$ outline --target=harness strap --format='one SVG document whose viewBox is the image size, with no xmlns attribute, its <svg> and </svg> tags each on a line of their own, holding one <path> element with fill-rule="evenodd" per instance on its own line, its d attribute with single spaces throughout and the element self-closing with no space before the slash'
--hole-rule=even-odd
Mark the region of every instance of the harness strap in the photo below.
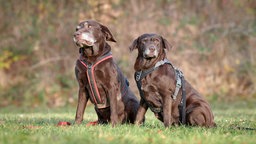
<svg viewBox="0 0 256 144">
<path fill-rule="evenodd" d="M 95 103 L 99 105 L 99 107 L 105 107 L 102 104 L 102 100 L 100 96 L 99 91 L 97 87 L 94 75 L 94 70 L 97 65 L 103 61 L 107 60 L 108 59 L 112 58 L 112 55 L 110 51 L 109 53 L 99 58 L 98 59 L 95 63 L 90 64 L 85 61 L 80 60 L 80 61 L 87 69 L 87 77 L 89 84 L 91 92 L 91 95 Z"/>
<path fill-rule="evenodd" d="M 103 102 L 100 95 L 95 78 L 94 73 L 95 67 L 100 63 L 108 59 L 112 58 L 112 53 L 110 52 L 105 55 L 101 57 L 99 57 L 95 63 L 90 64 L 86 61 L 84 60 L 78 60 L 87 68 L 86 75 L 87 73 L 87 78 L 89 83 L 90 91 L 91 91 L 90 96 L 97 108 L 105 108 L 109 106 L 109 101 L 106 102 L 108 103 L 103 103 Z M 125 96 L 127 94 L 128 90 L 129 83 L 128 81 L 123 75 L 118 67 L 117 71 L 119 71 L 118 74 L 118 80 L 119 80 L 121 84 L 120 83 L 121 92 L 121 96 Z"/>
<path fill-rule="evenodd" d="M 167 59 L 163 59 L 165 60 L 158 61 L 155 65 L 154 67 L 148 69 L 143 71 L 135 72 L 136 77 L 135 78 L 136 81 L 138 81 L 142 79 L 147 76 L 147 75 L 151 73 L 155 70 L 159 68 L 158 67 L 166 63 L 170 64 L 172 66 L 173 68 L 173 66 L 169 60 Z"/>
<path fill-rule="evenodd" d="M 171 65 L 174 70 L 175 70 L 176 82 L 176 86 L 175 91 L 172 96 L 173 99 L 176 100 L 178 93 L 181 87 L 182 87 L 182 98 L 178 108 L 179 108 L 180 116 L 180 122 L 183 124 L 185 124 L 186 120 L 186 99 L 185 84 L 184 77 L 182 71 L 177 68 L 176 69 L 168 59 L 164 59 L 156 63 L 155 66 L 149 69 L 143 71 L 135 72 L 135 75 L 134 75 L 139 92 L 141 97 L 146 103 L 153 112 L 156 113 L 162 112 L 162 108 L 156 108 L 154 107 L 145 100 L 144 94 L 141 88 L 141 80 L 158 68 L 162 65 L 167 64 Z"/>
<path fill-rule="evenodd" d="M 182 106 L 180 106 L 182 110 L 178 110 L 181 112 L 180 122 L 183 124 L 186 124 L 186 98 L 185 83 L 183 74 L 181 78 L 182 86 L 182 99 L 180 105 Z"/>
<path fill-rule="evenodd" d="M 172 96 L 173 99 L 176 100 L 176 98 L 180 89 L 182 85 L 182 79 L 181 79 L 183 76 L 183 74 L 179 69 L 175 68 L 175 74 L 177 79 L 176 82 L 176 86 L 174 94 Z"/>
</svg>

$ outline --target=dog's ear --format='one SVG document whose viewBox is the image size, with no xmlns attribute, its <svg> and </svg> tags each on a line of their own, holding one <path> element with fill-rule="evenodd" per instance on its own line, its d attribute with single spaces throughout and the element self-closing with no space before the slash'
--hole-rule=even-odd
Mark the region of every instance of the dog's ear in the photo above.
<svg viewBox="0 0 256 144">
<path fill-rule="evenodd" d="M 171 50 L 172 46 L 165 38 L 161 37 L 163 46 L 166 50 Z"/>
<path fill-rule="evenodd" d="M 130 52 L 137 48 L 139 39 L 138 37 L 137 39 L 135 39 L 129 47 L 130 51 Z"/>
<path fill-rule="evenodd" d="M 106 36 L 106 40 L 109 41 L 116 42 L 116 41 L 109 29 L 105 26 L 101 24 L 100 23 L 101 29 L 101 30 Z"/>
</svg>

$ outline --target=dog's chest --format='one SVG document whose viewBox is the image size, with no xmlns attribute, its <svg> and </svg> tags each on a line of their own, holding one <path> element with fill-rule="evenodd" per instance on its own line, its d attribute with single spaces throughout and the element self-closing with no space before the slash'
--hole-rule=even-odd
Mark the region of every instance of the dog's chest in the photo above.
<svg viewBox="0 0 256 144">
<path fill-rule="evenodd" d="M 157 86 L 154 82 L 150 82 L 146 80 L 142 80 L 142 84 L 141 88 L 144 94 L 144 97 L 146 101 L 155 107 L 161 107 L 162 105 L 162 101 L 163 99 L 159 92 L 159 90 Z"/>
<path fill-rule="evenodd" d="M 107 107 L 109 104 L 108 96 L 109 94 L 109 90 L 112 89 L 112 83 L 114 83 L 114 78 L 117 82 L 116 77 L 117 75 L 115 71 L 115 67 L 113 65 L 111 60 L 109 61 L 99 62 L 92 64 L 89 63 L 85 61 L 80 61 L 83 66 L 82 70 L 81 68 L 80 68 L 82 75 L 86 75 L 82 77 L 84 82 L 85 82 L 85 87 L 87 90 L 89 95 L 92 102 L 97 105 L 98 109 L 100 107 Z"/>
</svg>

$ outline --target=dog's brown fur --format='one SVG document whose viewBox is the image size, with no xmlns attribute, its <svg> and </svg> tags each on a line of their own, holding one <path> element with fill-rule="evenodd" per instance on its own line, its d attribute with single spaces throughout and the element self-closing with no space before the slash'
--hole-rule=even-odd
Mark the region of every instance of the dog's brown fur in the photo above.
<svg viewBox="0 0 256 144">
<path fill-rule="evenodd" d="M 174 68 L 167 64 L 164 64 L 150 74 L 143 78 L 141 82 L 142 84 L 141 88 L 144 94 L 144 99 L 141 100 L 139 109 L 137 114 L 136 121 L 137 124 L 141 124 L 148 108 L 148 103 L 156 108 L 161 108 L 163 112 L 155 113 L 156 117 L 163 122 L 166 127 L 173 125 L 178 125 L 180 124 L 179 120 L 180 116 L 178 106 L 181 100 L 182 94 L 181 89 L 179 92 L 175 101 L 171 97 L 174 92 L 176 87 L 176 79 L 175 72 Z M 166 51 L 170 49 L 171 47 L 167 40 L 160 36 L 156 34 L 144 34 L 139 37 L 133 41 L 132 45 L 130 46 L 130 50 L 138 49 L 138 56 L 135 63 L 134 67 L 136 71 L 143 71 L 155 66 L 157 62 L 166 58 Z M 211 127 L 215 126 L 213 113 L 211 111 L 209 103 L 191 86 L 189 82 L 185 80 L 186 100 L 186 125 Z"/>
<path fill-rule="evenodd" d="M 129 87 L 127 87 L 127 91 L 125 95 L 121 95 L 121 86 L 120 88 L 121 80 L 119 79 L 125 79 L 122 73 L 112 58 L 106 60 L 98 64 L 95 68 L 95 78 L 96 82 L 102 101 L 105 106 L 104 108 L 97 107 L 92 98 L 88 80 L 86 71 L 87 71 L 86 67 L 82 65 L 81 61 L 84 61 L 89 64 L 94 63 L 101 57 L 105 55 L 111 51 L 111 47 L 106 41 L 116 42 L 114 38 L 109 29 L 105 26 L 95 21 L 91 20 L 87 20 L 82 22 L 78 25 L 74 34 L 74 40 L 76 44 L 80 49 L 80 57 L 78 61 L 77 59 L 75 70 L 76 77 L 79 84 L 78 101 L 77 109 L 76 114 L 75 123 L 79 124 L 82 122 L 86 105 L 89 99 L 95 104 L 95 110 L 98 116 L 98 123 L 106 123 L 111 122 L 112 126 L 125 122 L 134 123 L 139 105 L 139 102 L 135 96 L 131 91 Z"/>
</svg>

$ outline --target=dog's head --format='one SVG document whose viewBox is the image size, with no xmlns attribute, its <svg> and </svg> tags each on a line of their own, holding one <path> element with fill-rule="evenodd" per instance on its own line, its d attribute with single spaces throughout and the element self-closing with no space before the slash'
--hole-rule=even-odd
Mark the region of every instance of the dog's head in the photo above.
<svg viewBox="0 0 256 144">
<path fill-rule="evenodd" d="M 135 49 L 138 49 L 138 57 L 142 57 L 147 60 L 150 60 L 155 59 L 159 57 L 164 55 L 165 57 L 165 52 L 166 50 L 170 50 L 172 46 L 168 43 L 168 41 L 161 36 L 156 34 L 143 34 L 133 41 L 132 45 L 129 47 L 131 52 L 132 51 Z"/>
<path fill-rule="evenodd" d="M 116 42 L 116 41 L 113 36 L 109 29 L 105 26 L 93 20 L 88 20 L 80 23 L 79 24 L 76 28 L 76 30 L 74 34 L 73 39 L 76 45 L 80 48 L 84 48 L 85 52 L 87 56 L 94 56 L 104 49 L 106 41 L 109 41 Z"/>
</svg>

